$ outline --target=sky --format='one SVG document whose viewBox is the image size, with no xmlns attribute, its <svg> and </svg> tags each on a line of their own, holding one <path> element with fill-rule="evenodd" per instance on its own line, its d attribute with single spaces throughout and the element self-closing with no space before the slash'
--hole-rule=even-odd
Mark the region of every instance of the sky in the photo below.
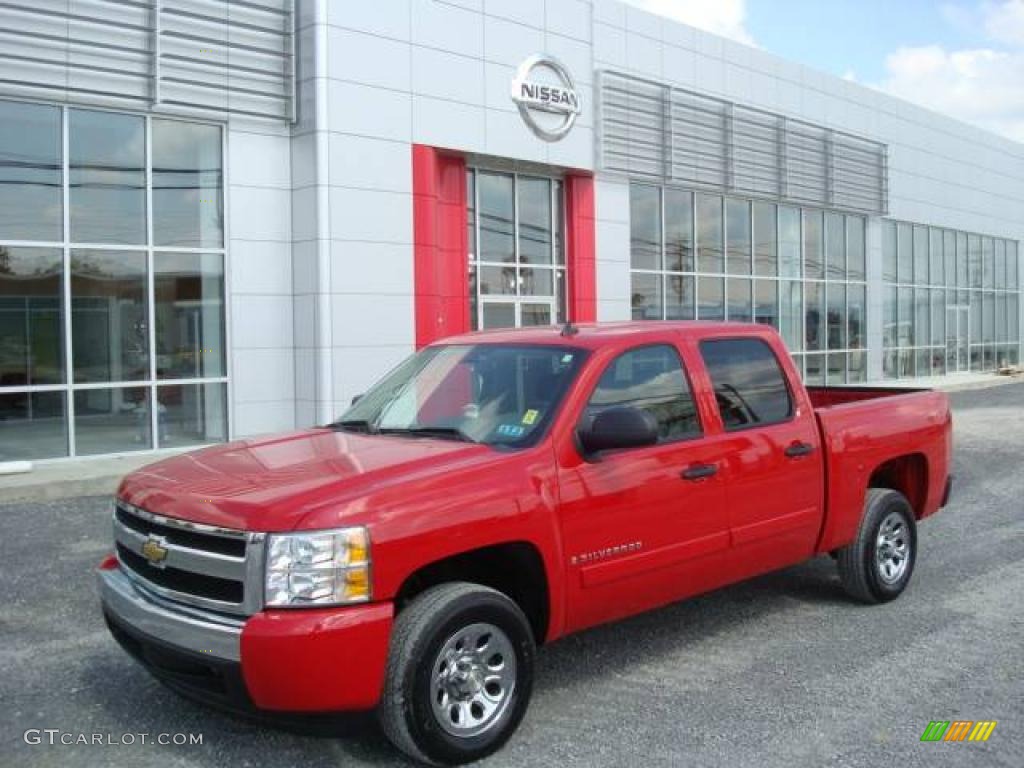
<svg viewBox="0 0 1024 768">
<path fill-rule="evenodd" d="M 1024 143 L 1024 0 L 626 0 L 636 6 L 763 49 L 783 57 L 889 93 Z"/>
</svg>

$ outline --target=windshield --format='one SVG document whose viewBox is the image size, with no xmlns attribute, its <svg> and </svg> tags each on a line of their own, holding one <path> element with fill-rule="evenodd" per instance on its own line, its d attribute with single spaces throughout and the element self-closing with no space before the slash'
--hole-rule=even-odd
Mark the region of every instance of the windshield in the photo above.
<svg viewBox="0 0 1024 768">
<path fill-rule="evenodd" d="M 410 357 L 357 401 L 332 427 L 375 434 L 399 434 L 471 441 L 485 444 L 521 447 L 531 444 L 542 434 L 575 376 L 585 355 L 584 350 L 559 346 L 526 346 L 498 344 L 478 344 L 429 347 Z"/>
</svg>

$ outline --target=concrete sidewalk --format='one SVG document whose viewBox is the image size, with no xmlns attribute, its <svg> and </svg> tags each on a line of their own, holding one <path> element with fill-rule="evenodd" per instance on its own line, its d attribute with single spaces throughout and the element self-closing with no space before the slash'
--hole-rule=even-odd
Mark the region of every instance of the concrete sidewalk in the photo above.
<svg viewBox="0 0 1024 768">
<path fill-rule="evenodd" d="M 35 462 L 31 471 L 17 474 L 2 474 L 4 464 L 0 464 L 0 504 L 28 501 L 41 501 L 93 495 L 113 494 L 123 476 L 136 469 L 183 451 L 178 450 L 129 454 L 110 457 Z M 990 388 L 1013 383 L 1024 383 L 1023 376 L 1002 376 L 994 374 L 960 374 L 952 376 L 893 381 L 870 382 L 869 386 L 901 388 L 931 388 L 949 392 Z"/>
</svg>

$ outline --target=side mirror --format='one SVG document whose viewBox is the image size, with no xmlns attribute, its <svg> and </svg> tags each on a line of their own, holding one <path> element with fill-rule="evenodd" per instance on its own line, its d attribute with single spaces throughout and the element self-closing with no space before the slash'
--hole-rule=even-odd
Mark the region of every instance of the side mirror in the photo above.
<svg viewBox="0 0 1024 768">
<path fill-rule="evenodd" d="M 589 429 L 580 429 L 578 435 L 583 451 L 589 455 L 602 451 L 647 446 L 658 442 L 658 422 L 648 411 L 630 406 L 616 406 L 600 412 L 595 416 Z"/>
</svg>

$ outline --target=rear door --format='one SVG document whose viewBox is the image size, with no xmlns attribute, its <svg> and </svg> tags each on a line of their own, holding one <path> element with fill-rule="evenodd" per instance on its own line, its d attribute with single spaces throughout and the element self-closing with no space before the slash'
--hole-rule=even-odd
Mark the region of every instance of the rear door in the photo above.
<svg viewBox="0 0 1024 768">
<path fill-rule="evenodd" d="M 660 439 L 656 445 L 610 452 L 585 460 L 567 437 L 559 456 L 560 509 L 567 577 L 567 628 L 572 630 L 629 615 L 708 588 L 721 577 L 729 536 L 724 486 L 717 470 L 725 458 L 720 443 L 706 439 L 679 351 L 674 343 L 656 343 L 628 349 L 602 364 L 599 380 L 583 387 L 589 390 L 577 423 L 584 423 L 605 408 L 626 405 L 647 409 L 659 422 Z"/>
<path fill-rule="evenodd" d="M 798 562 L 812 555 L 823 520 L 823 470 L 820 439 L 814 414 L 790 364 L 783 366 L 774 348 L 762 337 L 753 335 L 737 338 L 709 338 L 699 341 L 698 347 L 723 432 L 728 459 L 723 468 L 732 540 L 729 566 L 734 580 Z"/>
</svg>

